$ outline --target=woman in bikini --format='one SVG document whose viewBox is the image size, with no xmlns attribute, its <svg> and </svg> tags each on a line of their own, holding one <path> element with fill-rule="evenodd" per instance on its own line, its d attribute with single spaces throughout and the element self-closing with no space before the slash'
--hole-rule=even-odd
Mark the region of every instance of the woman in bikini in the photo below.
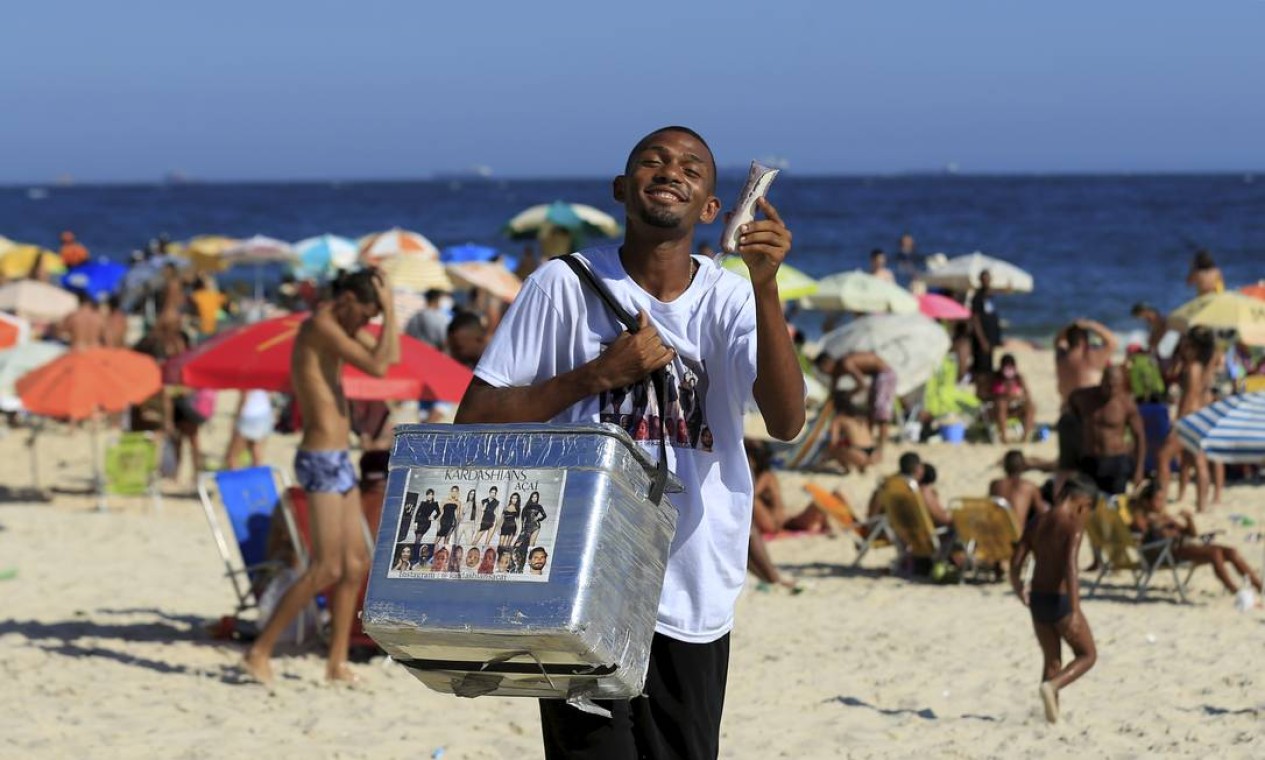
<svg viewBox="0 0 1265 760">
<path fill-rule="evenodd" d="M 881 460 L 881 449 L 876 445 L 869 422 L 852 401 L 851 397 L 845 392 L 836 392 L 835 397 L 836 416 L 831 424 L 827 455 L 841 466 L 845 475 L 854 468 L 864 475 L 867 467 L 878 464 Z"/>
</svg>

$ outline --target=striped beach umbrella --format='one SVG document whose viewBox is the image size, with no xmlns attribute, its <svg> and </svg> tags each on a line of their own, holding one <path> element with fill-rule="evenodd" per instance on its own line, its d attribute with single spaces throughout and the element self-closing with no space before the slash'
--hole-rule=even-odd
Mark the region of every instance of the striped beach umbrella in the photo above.
<svg viewBox="0 0 1265 760">
<path fill-rule="evenodd" d="M 370 265 L 377 265 L 390 258 L 408 256 L 415 256 L 427 261 L 439 262 L 440 258 L 439 250 L 430 240 L 418 233 L 398 228 L 394 228 L 384 232 L 367 235 L 359 241 L 361 262 Z"/>
<path fill-rule="evenodd" d="M 295 266 L 296 273 L 303 277 L 320 277 L 334 270 L 352 268 L 357 263 L 358 247 L 354 241 L 330 234 L 325 234 L 296 242 L 293 246 L 299 260 Z"/>
<path fill-rule="evenodd" d="M 1265 393 L 1251 393 L 1231 396 L 1178 420 L 1177 432 L 1182 443 L 1189 450 L 1206 454 L 1209 459 L 1222 462 L 1255 464 L 1265 462 Z"/>
</svg>

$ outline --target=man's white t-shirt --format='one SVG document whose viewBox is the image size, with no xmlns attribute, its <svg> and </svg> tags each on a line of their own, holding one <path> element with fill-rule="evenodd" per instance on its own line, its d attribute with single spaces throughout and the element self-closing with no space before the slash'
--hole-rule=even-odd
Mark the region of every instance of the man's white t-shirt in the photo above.
<svg viewBox="0 0 1265 760">
<path fill-rule="evenodd" d="M 587 249 L 579 254 L 622 306 L 633 314 L 643 310 L 677 357 L 668 368 L 668 413 L 661 416 L 651 380 L 586 399 L 555 417 L 556 422 L 616 422 L 657 457 L 660 425 L 666 415 L 670 467 L 683 483 L 685 492 L 668 496 L 680 512 L 658 610 L 657 631 L 688 643 L 708 643 L 732 629 L 735 602 L 745 579 L 747 550 L 752 513 L 752 480 L 743 445 L 743 413 L 751 404 L 756 371 L 756 323 L 751 283 L 703 257 L 694 257 L 700 267 L 689 289 L 672 302 L 663 303 L 644 291 L 625 273 L 616 246 Z M 496 387 L 529 386 L 563 374 L 593 360 L 625 330 L 601 301 L 563 262 L 553 261 L 539 268 L 526 282 L 504 316 L 474 374 Z"/>
</svg>

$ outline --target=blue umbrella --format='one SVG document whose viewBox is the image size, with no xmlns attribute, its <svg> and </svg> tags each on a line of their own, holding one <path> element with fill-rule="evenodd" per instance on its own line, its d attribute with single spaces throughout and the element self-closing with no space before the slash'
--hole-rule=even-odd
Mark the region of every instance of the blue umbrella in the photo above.
<svg viewBox="0 0 1265 760">
<path fill-rule="evenodd" d="M 506 256 L 495 248 L 471 243 L 467 244 L 447 247 L 441 251 L 441 263 L 450 264 L 477 262 L 488 262 L 499 257 L 502 264 L 511 271 L 516 269 L 518 263 L 516 257 Z"/>
<path fill-rule="evenodd" d="M 1177 421 L 1177 432 L 1184 447 L 1195 452 L 1202 451 L 1211 460 L 1223 462 L 1252 464 L 1265 462 L 1265 393 L 1252 393 L 1231 396 L 1184 417 Z"/>
<path fill-rule="evenodd" d="M 102 259 L 94 262 L 89 262 L 73 269 L 61 277 L 63 288 L 87 292 L 94 300 L 101 300 L 118 290 L 129 271 L 128 266 Z"/>
</svg>

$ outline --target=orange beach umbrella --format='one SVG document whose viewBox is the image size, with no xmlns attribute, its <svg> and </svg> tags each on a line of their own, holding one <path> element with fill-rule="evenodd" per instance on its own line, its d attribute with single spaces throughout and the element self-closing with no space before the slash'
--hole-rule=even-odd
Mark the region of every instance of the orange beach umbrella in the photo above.
<svg viewBox="0 0 1265 760">
<path fill-rule="evenodd" d="M 28 373 L 17 381 L 15 388 L 24 407 L 33 414 L 75 420 L 86 419 L 97 411 L 118 412 L 153 395 L 161 388 L 161 374 L 158 364 L 149 356 L 125 349 L 95 348 L 81 351 L 72 351 Z"/>
</svg>

